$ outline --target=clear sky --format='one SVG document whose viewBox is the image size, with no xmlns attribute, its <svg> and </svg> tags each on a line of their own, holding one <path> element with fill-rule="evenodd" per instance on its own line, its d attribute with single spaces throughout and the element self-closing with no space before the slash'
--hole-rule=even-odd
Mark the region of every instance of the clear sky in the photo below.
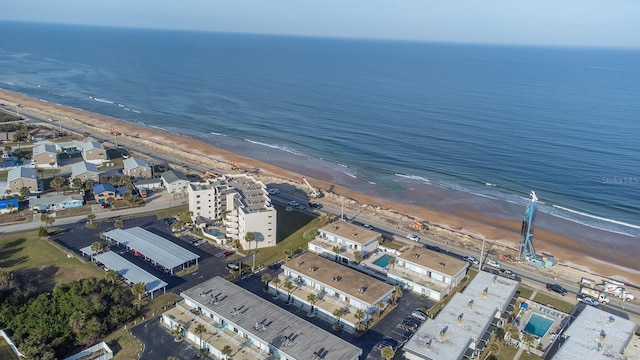
<svg viewBox="0 0 640 360">
<path fill-rule="evenodd" d="M 171 0 L 2 0 L 0 19 L 5 20 L 48 22 L 113 26 L 271 34 L 306 35 L 317 36 L 489 43 L 576 46 L 640 47 L 640 0 L 356 0 Z"/>
</svg>

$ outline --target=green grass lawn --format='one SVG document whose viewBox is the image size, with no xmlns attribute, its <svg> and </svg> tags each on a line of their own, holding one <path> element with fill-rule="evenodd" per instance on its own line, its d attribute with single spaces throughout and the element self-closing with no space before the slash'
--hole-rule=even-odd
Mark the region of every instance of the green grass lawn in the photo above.
<svg viewBox="0 0 640 360">
<path fill-rule="evenodd" d="M 528 300 L 533 293 L 533 289 L 530 288 L 524 285 L 520 285 L 518 290 L 520 293 L 520 297 Z"/>
<path fill-rule="evenodd" d="M 533 300 L 534 301 L 543 305 L 552 305 L 556 309 L 562 312 L 567 313 L 571 311 L 574 306 L 573 304 L 557 299 L 556 298 L 543 293 L 537 293 Z"/>
<path fill-rule="evenodd" d="M 0 359 L 7 360 L 19 360 L 19 358 L 12 350 L 8 344 L 4 339 L 0 337 Z"/>
<path fill-rule="evenodd" d="M 183 205 L 185 206 L 174 207 L 156 212 L 158 218 L 161 219 L 170 217 L 178 215 L 180 213 L 184 213 L 188 212 L 188 205 Z"/>
<path fill-rule="evenodd" d="M 30 284 L 46 290 L 51 289 L 58 283 L 64 283 L 90 277 L 104 278 L 105 272 L 92 264 L 78 259 L 75 253 L 70 259 L 66 254 L 71 253 L 48 239 L 41 239 L 35 230 L 27 232 L 5 235 L 0 235 L 0 267 L 13 272 L 17 278 L 28 280 Z"/>
</svg>

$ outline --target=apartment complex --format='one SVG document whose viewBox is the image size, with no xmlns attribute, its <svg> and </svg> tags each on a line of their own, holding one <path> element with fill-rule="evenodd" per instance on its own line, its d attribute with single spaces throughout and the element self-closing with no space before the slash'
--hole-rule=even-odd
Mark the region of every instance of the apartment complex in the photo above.
<svg viewBox="0 0 640 360">
<path fill-rule="evenodd" d="M 195 221 L 209 223 L 222 222 L 227 239 L 239 240 L 243 248 L 248 249 L 276 246 L 276 238 L 277 214 L 266 191 L 266 187 L 262 182 L 255 180 L 251 175 L 241 174 L 239 175 L 226 175 L 213 179 L 209 179 L 202 182 L 190 183 L 188 187 L 189 208 Z M 249 233 L 253 234 L 253 241 L 248 241 L 247 236 Z"/>
<path fill-rule="evenodd" d="M 318 236 L 307 245 L 309 250 L 327 258 L 346 264 L 356 262 L 366 255 L 376 250 L 378 243 L 378 238 L 381 234 L 357 225 L 343 221 L 335 221 L 318 229 Z"/>
<path fill-rule="evenodd" d="M 510 305 L 515 304 L 517 298 L 516 293 L 519 286 L 519 281 L 509 279 L 485 272 L 481 270 L 462 293 L 456 293 L 450 301 L 434 319 L 428 319 L 416 332 L 403 348 L 405 359 L 413 360 L 466 359 L 476 359 L 478 354 L 483 350 L 495 327 L 501 320 Z"/>
<path fill-rule="evenodd" d="M 181 293 L 183 300 L 174 308 L 162 314 L 162 320 L 167 326 L 205 349 L 216 358 L 229 358 L 222 354 L 222 349 L 227 345 L 231 350 L 231 355 L 234 359 L 329 360 L 357 360 L 362 353 L 361 349 L 267 301 L 238 286 L 219 277 L 215 277 Z M 197 325 L 203 325 L 205 332 L 196 334 Z"/>
<path fill-rule="evenodd" d="M 359 321 L 366 323 L 374 314 L 378 314 L 388 305 L 395 290 L 394 286 L 322 257 L 313 253 L 307 252 L 283 264 L 279 283 L 270 282 L 270 291 L 279 296 L 287 299 L 289 303 L 307 309 L 309 313 L 332 323 L 338 323 L 345 331 L 354 332 Z M 362 319 L 357 318 L 358 312 L 362 315 Z M 335 311 L 339 310 L 339 317 Z"/>
<path fill-rule="evenodd" d="M 453 290 L 465 277 L 469 263 L 422 247 L 415 247 L 404 252 L 396 258 L 395 263 L 388 269 L 387 276 L 392 279 L 399 285 L 421 295 L 425 296 L 434 300 L 439 301 L 447 294 Z"/>
</svg>

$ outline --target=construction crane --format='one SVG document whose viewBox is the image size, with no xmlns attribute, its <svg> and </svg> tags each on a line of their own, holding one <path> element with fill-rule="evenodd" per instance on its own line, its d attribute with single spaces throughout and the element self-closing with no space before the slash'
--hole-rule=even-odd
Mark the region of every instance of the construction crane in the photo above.
<svg viewBox="0 0 640 360">
<path fill-rule="evenodd" d="M 533 236 L 532 229 L 532 224 L 535 212 L 536 202 L 538 199 L 534 191 L 531 191 L 530 196 L 531 196 L 531 200 L 527 208 L 524 220 L 523 219 L 521 230 L 521 238 L 519 246 L 519 259 L 531 259 L 536 257 L 536 255 L 532 240 Z"/>
<path fill-rule="evenodd" d="M 310 196 L 314 198 L 319 198 L 323 197 L 323 196 L 322 192 L 318 189 L 317 190 L 311 186 L 311 184 L 307 181 L 305 177 L 302 177 L 303 182 L 307 185 L 310 190 Z"/>
<path fill-rule="evenodd" d="M 116 149 L 118 147 L 117 138 L 119 136 L 123 134 L 121 132 L 117 132 L 113 126 L 110 126 L 110 132 L 114 137 L 114 141 Z"/>
</svg>

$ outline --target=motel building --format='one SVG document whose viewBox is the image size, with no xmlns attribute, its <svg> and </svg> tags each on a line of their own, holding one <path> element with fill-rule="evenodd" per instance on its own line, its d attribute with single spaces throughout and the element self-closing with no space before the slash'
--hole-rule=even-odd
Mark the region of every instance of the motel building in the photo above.
<svg viewBox="0 0 640 360">
<path fill-rule="evenodd" d="M 220 359 L 249 360 L 296 360 L 358 360 L 363 351 L 355 346 L 264 299 L 220 277 L 215 277 L 180 293 L 183 300 L 177 303 L 175 307 L 162 314 L 162 324 L 173 334 L 179 333 L 183 338 L 193 343 L 195 347 L 205 349 L 211 358 Z M 228 355 L 223 354 L 222 350 L 228 346 L 232 352 Z"/>
<path fill-rule="evenodd" d="M 380 313 L 388 305 L 395 290 L 394 286 L 312 253 L 307 252 L 287 262 L 282 265 L 283 272 L 279 276 L 280 284 L 272 280 L 269 284 L 269 291 L 275 296 L 303 309 L 307 310 L 307 316 L 316 316 L 333 324 L 339 324 L 343 330 L 351 333 L 355 332 L 358 321 L 367 322 L 374 313 Z M 336 309 L 340 313 L 339 317 L 335 315 Z M 357 312 L 361 315 L 363 319 L 358 319 Z"/>
<path fill-rule="evenodd" d="M 362 257 L 376 250 L 378 246 L 378 238 L 381 234 L 354 224 L 339 220 L 324 226 L 318 230 L 318 236 L 308 244 L 308 250 L 327 258 L 345 264 L 351 265 L 356 263 L 356 251 Z"/>
<path fill-rule="evenodd" d="M 442 300 L 445 295 L 449 293 L 462 282 L 466 275 L 470 263 L 421 247 L 414 247 L 406 251 L 396 258 L 395 264 L 388 269 L 387 275 L 390 279 L 394 280 L 396 284 L 415 293 L 425 296 L 436 301 Z"/>
</svg>

